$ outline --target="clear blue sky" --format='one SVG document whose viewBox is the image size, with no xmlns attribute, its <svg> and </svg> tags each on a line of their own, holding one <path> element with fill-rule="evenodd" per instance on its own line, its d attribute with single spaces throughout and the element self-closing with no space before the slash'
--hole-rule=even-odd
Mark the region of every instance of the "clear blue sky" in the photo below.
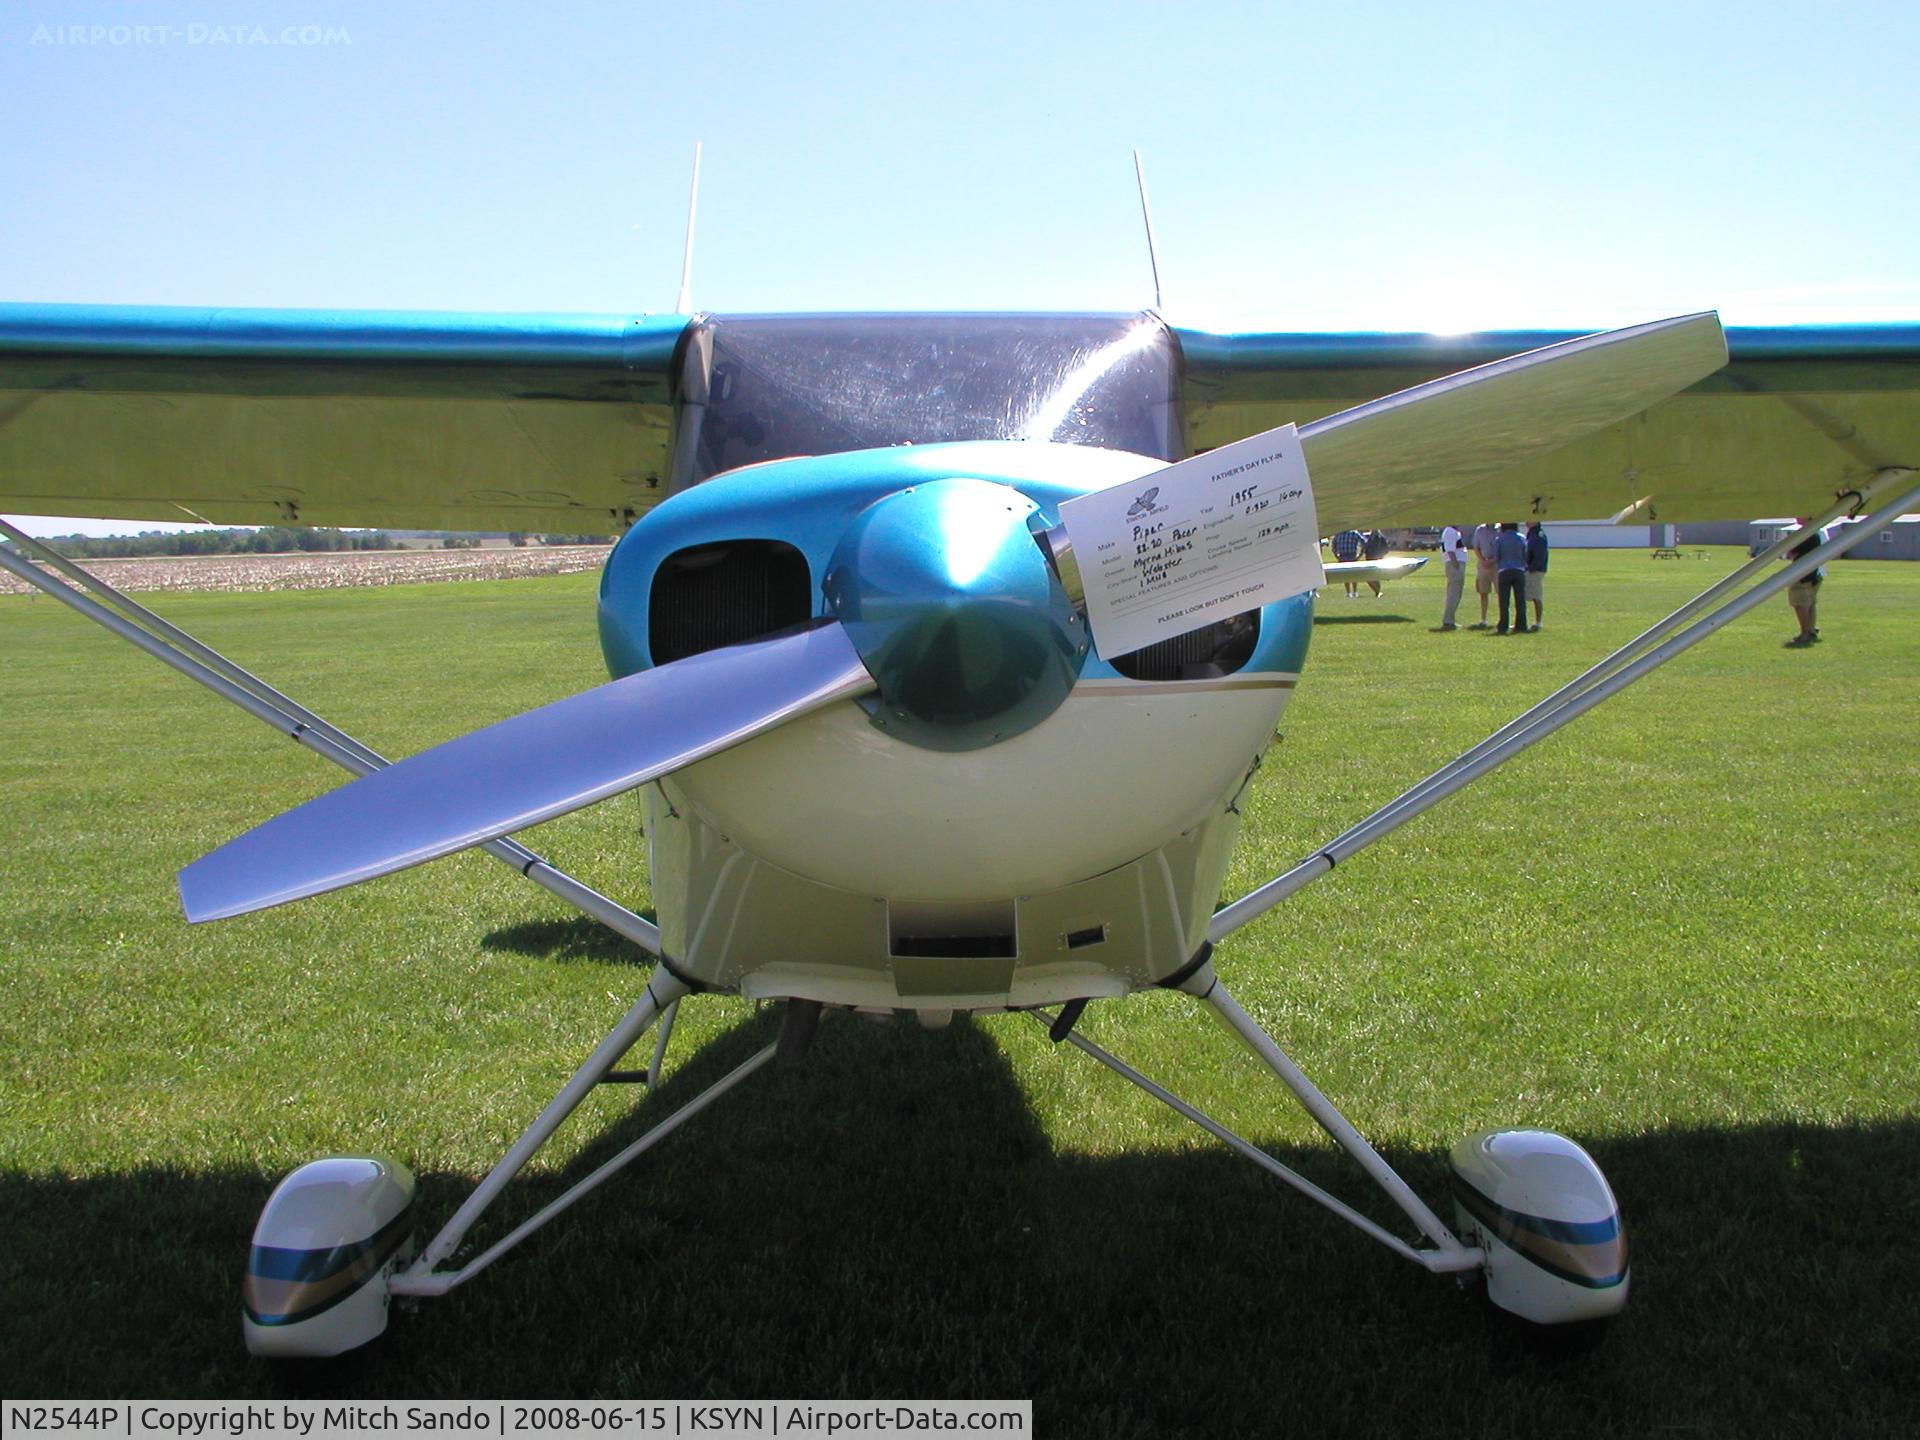
<svg viewBox="0 0 1920 1440">
<path fill-rule="evenodd" d="M 1 300 L 509 310 L 670 310 L 677 291 L 692 143 L 706 143 L 692 299 L 712 310 L 1137 308 L 1153 300 L 1128 152 L 1138 146 L 1148 167 L 1169 315 L 1181 323 L 1312 328 L 1466 328 L 1528 323 L 1597 326 L 1716 306 L 1730 323 L 1920 317 L 1920 152 L 1911 111 L 1920 4 L 1514 4 L 754 3 L 527 5 L 24 3 L 0 11 Z"/>
</svg>

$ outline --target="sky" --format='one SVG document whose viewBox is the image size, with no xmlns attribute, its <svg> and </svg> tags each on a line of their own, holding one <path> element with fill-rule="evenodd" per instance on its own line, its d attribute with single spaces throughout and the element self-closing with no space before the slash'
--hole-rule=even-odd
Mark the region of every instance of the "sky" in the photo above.
<svg viewBox="0 0 1920 1440">
<path fill-rule="evenodd" d="M 1920 319 L 1920 154 L 1910 110 L 1920 4 L 1528 4 L 920 3 L 351 4 L 69 3 L 17 0 L 0 11 L 1 301 L 504 311 L 671 312 L 679 289 L 693 146 L 704 145 L 691 297 L 704 310 L 1137 309 L 1155 301 L 1130 152 L 1142 154 L 1157 234 L 1164 312 L 1178 325 L 1310 329 L 1596 328 L 1713 307 L 1731 324 Z"/>
</svg>

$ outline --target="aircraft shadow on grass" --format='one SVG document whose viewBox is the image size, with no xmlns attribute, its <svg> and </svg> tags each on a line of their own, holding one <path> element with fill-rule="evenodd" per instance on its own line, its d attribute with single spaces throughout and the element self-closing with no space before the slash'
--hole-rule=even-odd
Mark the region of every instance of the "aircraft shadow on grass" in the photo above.
<svg viewBox="0 0 1920 1440">
<path fill-rule="evenodd" d="M 804 1066 L 757 1075 L 464 1289 L 395 1318 L 387 1337 L 343 1360 L 276 1370 L 243 1354 L 236 1307 L 247 1234 L 275 1175 L 152 1168 L 107 1178 L 0 1177 L 0 1300 L 15 1320 L 0 1380 L 9 1395 L 766 1398 L 1033 1397 L 1039 1434 L 1142 1435 L 1368 1431 L 1418 1425 L 1423 1433 L 1641 1432 L 1667 1426 L 1895 1430 L 1916 1400 L 1910 1349 L 1920 1277 L 1919 1124 L 1702 1130 L 1586 1140 L 1620 1194 L 1634 1249 L 1634 1302 L 1595 1349 L 1550 1353 L 1454 1283 L 1421 1274 L 1223 1150 L 1055 1153 L 991 1032 L 1017 1016 L 930 1032 L 843 1017 L 823 1025 Z M 775 1036 L 777 1011 L 766 1010 L 693 1054 L 559 1173 L 523 1177 L 473 1239 L 486 1245 Z M 1330 1146 L 1278 1145 L 1274 1153 L 1308 1177 L 1381 1215 Z M 422 1227 L 438 1225 L 470 1188 L 468 1176 L 422 1172 Z M 1445 1154 L 1387 1149 L 1388 1158 L 1431 1200 L 1444 1195 Z M 1082 1055 L 1061 1052 L 1074 1083 L 1120 1087 Z"/>
<path fill-rule="evenodd" d="M 651 969 L 656 957 L 597 921 L 584 916 L 531 920 L 495 929 L 478 940 L 482 949 L 569 962 L 585 961 L 628 965 Z M 657 917 L 651 907 L 637 912 L 650 921 Z"/>
<path fill-rule="evenodd" d="M 1406 615 L 1374 613 L 1347 615 L 1330 615 L 1316 611 L 1313 620 L 1314 627 L 1395 624 L 1413 623 L 1412 617 Z"/>
</svg>

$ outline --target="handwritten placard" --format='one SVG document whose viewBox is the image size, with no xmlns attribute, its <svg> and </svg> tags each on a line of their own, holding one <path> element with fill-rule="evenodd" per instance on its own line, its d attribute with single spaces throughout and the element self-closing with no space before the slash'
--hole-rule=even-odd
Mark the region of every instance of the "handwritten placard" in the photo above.
<svg viewBox="0 0 1920 1440">
<path fill-rule="evenodd" d="M 1137 481 L 1063 502 L 1059 511 L 1085 586 L 1088 617 L 1099 654 L 1110 659 L 1324 583 L 1311 485 L 1295 426 L 1290 425 L 1220 447 L 1145 475 Z"/>
</svg>

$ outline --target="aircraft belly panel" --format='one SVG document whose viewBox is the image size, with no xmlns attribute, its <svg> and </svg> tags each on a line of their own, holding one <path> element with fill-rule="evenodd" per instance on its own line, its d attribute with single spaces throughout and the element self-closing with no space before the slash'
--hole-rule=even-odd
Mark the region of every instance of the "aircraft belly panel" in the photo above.
<svg viewBox="0 0 1920 1440">
<path fill-rule="evenodd" d="M 1241 672 L 1226 679 L 1170 683 L 1109 680 L 1082 682 L 1052 716 L 1032 730 L 984 750 L 942 753 L 903 743 L 874 728 L 854 704 L 831 707 L 676 774 L 672 786 L 708 826 L 773 864 L 836 889 L 898 901 L 986 901 L 1061 889 L 1152 852 L 1204 818 L 1269 744 L 1294 682 L 1291 674 Z"/>
<path fill-rule="evenodd" d="M 1108 998 L 1150 986 L 1181 968 L 1199 948 L 1226 872 L 1240 821 L 1229 805 L 1239 777 L 1198 822 L 1145 855 L 1071 885 L 1008 895 L 995 904 L 913 904 L 844 890 L 800 876 L 751 853 L 704 821 L 672 779 L 646 787 L 649 852 L 664 948 L 676 972 L 689 980 L 758 998 L 800 997 L 830 1003 L 884 1008 L 977 1009 L 1053 1004 L 1076 998 Z M 1004 912 L 1002 927 L 980 921 Z"/>
</svg>

